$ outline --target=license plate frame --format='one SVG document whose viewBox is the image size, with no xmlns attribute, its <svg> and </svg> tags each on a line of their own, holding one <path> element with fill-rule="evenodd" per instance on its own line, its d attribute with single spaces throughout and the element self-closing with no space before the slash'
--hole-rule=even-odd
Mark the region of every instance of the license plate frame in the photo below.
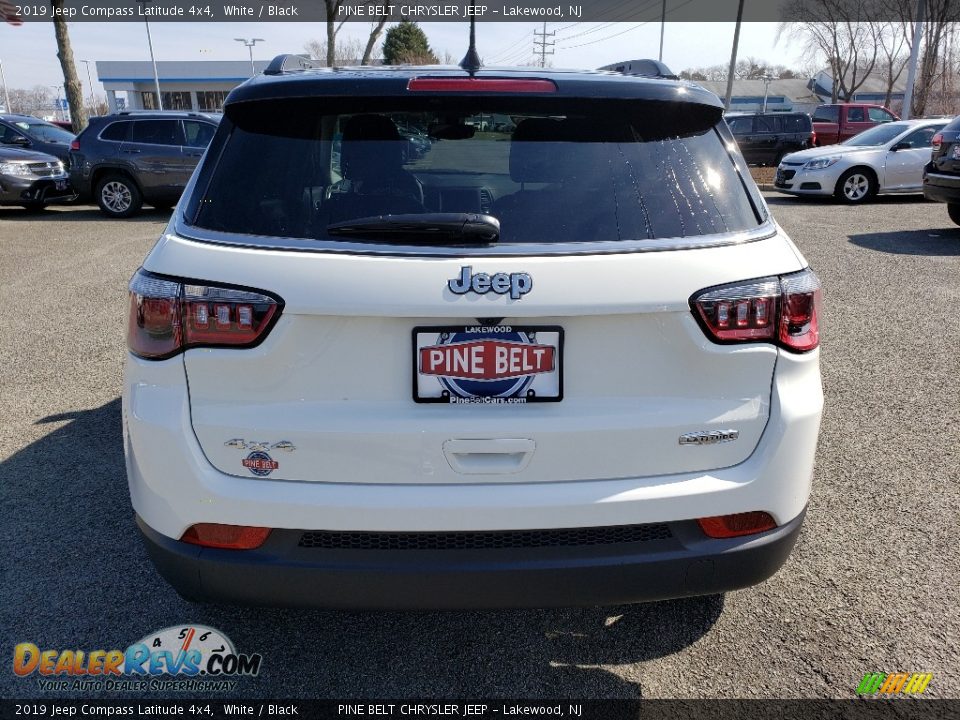
<svg viewBox="0 0 960 720">
<path fill-rule="evenodd" d="M 496 405 L 559 402 L 563 400 L 564 332 L 562 327 L 554 325 L 477 325 L 416 326 L 412 330 L 412 397 L 415 403 L 432 403 L 474 405 L 479 404 Z M 479 352 L 485 361 L 484 368 L 499 367 L 491 352 L 498 353 L 500 346 L 513 353 L 512 360 L 521 364 L 515 366 L 518 372 L 492 378 L 464 377 L 433 372 L 421 365 L 424 350 L 442 349 L 445 355 L 454 352 L 453 347 L 465 351 L 466 345 L 472 352 Z M 547 348 L 552 348 L 552 367 L 547 367 Z M 533 366 L 533 372 L 524 374 L 524 367 Z M 484 344 L 483 350 L 474 350 L 473 346 Z M 460 366 L 463 374 L 470 374 L 467 368 Z"/>
</svg>

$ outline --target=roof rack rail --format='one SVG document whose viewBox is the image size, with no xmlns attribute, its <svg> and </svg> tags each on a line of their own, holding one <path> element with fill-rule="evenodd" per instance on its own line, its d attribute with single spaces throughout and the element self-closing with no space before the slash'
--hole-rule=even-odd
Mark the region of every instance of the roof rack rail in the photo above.
<svg viewBox="0 0 960 720">
<path fill-rule="evenodd" d="M 266 75 L 279 75 L 286 72 L 299 71 L 324 67 L 320 62 L 313 60 L 307 55 L 286 53 L 288 54 L 276 55 L 263 72 Z"/>
<path fill-rule="evenodd" d="M 625 75 L 650 77 L 674 80 L 680 79 L 663 62 L 651 59 L 635 59 L 615 63 L 603 66 L 597 69 L 600 70 L 618 72 Z"/>
</svg>

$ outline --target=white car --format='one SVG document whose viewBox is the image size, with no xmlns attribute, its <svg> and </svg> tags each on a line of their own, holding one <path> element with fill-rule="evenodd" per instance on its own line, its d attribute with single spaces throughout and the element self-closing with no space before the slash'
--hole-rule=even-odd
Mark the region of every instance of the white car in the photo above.
<svg viewBox="0 0 960 720">
<path fill-rule="evenodd" d="M 763 581 L 785 562 L 800 531 L 809 495 L 822 406 L 819 366 L 820 284 L 801 254 L 772 218 L 734 144 L 715 95 L 685 83 L 607 73 L 403 68 L 288 71 L 282 56 L 228 97 L 223 121 L 167 228 L 130 283 L 129 346 L 123 396 L 124 436 L 131 500 L 150 553 L 162 575 L 186 598 L 236 603 L 354 607 L 441 608 L 612 604 L 727 591 Z M 429 155 L 407 159 L 394 119 L 405 117 L 435 140 Z M 476 132 L 478 117 L 509 116 L 517 125 Z"/>
<path fill-rule="evenodd" d="M 796 195 L 833 196 L 845 203 L 854 204 L 867 201 L 878 194 L 895 193 L 923 193 L 923 167 L 930 162 L 932 137 L 947 124 L 947 120 L 910 120 L 886 123 L 871 128 L 839 144 L 808 149 L 785 156 L 779 164 L 774 185 L 781 192 Z"/>
</svg>

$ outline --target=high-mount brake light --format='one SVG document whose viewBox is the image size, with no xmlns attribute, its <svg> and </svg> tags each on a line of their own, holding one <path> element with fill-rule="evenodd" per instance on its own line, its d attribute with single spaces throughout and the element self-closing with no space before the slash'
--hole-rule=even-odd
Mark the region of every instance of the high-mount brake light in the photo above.
<svg viewBox="0 0 960 720">
<path fill-rule="evenodd" d="M 140 269 L 129 284 L 130 304 L 127 341 L 130 351 L 137 356 L 150 359 L 168 358 L 190 347 L 250 347 L 262 341 L 281 311 L 283 305 L 276 299 L 260 292 L 203 284 L 184 283 L 151 275 Z"/>
<path fill-rule="evenodd" d="M 797 273 L 776 277 L 771 277 L 707 289 L 693 296 L 691 305 L 695 315 L 709 337 L 718 343 L 774 342 L 788 350 L 801 353 L 812 350 L 819 345 L 819 318 L 821 302 L 821 286 L 818 278 L 810 269 Z"/>
<path fill-rule="evenodd" d="M 407 87 L 408 91 L 454 92 L 531 93 L 554 93 L 557 89 L 556 85 L 552 80 L 533 78 L 499 78 L 423 77 L 409 79 Z"/>
</svg>

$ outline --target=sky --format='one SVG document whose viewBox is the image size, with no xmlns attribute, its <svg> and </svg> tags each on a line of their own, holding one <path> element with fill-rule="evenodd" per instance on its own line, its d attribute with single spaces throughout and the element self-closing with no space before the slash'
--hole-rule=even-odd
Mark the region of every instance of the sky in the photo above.
<svg viewBox="0 0 960 720">
<path fill-rule="evenodd" d="M 325 38 L 325 26 L 321 23 L 165 23 L 150 24 L 156 60 L 246 60 L 248 50 L 233 38 L 264 38 L 265 42 L 255 46 L 254 58 L 261 61 L 286 52 L 302 52 L 307 41 Z M 553 66 L 559 68 L 595 68 L 622 60 L 658 57 L 660 33 L 660 23 L 579 23 L 559 22 L 547 24 L 547 32 L 557 32 Z M 0 24 L 0 62 L 9 88 L 27 88 L 37 85 L 63 85 L 52 24 L 35 22 L 16 27 Z M 90 61 L 90 71 L 98 95 L 104 91 L 96 80 L 94 60 L 149 60 L 144 23 L 70 23 L 70 33 L 78 71 L 87 95 L 86 60 Z M 666 23 L 663 61 L 674 71 L 729 62 L 734 30 L 734 23 Z M 486 64 L 516 64 L 532 57 L 534 30 L 542 30 L 540 23 L 502 23 L 486 22 L 477 24 L 477 47 Z M 739 58 L 751 56 L 777 64 L 801 66 L 799 49 L 785 39 L 776 40 L 777 23 L 744 23 L 741 32 Z M 466 23 L 421 23 L 434 52 L 442 59 L 447 51 L 457 63 L 467 49 L 468 32 Z M 357 37 L 365 43 L 369 27 L 364 23 L 346 23 L 340 36 Z"/>
</svg>

